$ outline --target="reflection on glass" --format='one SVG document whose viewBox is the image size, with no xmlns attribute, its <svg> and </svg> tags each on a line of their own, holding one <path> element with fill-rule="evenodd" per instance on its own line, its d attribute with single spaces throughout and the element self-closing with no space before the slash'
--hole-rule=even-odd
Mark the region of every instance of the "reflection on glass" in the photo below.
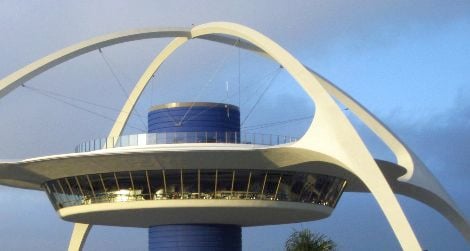
<svg viewBox="0 0 470 251">
<path fill-rule="evenodd" d="M 213 199 L 236 200 L 263 200 L 313 203 L 334 208 L 346 185 L 346 181 L 343 179 L 325 175 L 273 170 L 262 170 L 244 169 L 240 170 L 224 169 L 167 169 L 163 170 L 146 170 L 117 172 L 85 175 L 63 178 L 46 182 L 43 186 L 49 198 L 56 209 L 72 206 L 108 202 L 106 203 L 152 200 L 199 199 L 209 200 Z"/>
</svg>

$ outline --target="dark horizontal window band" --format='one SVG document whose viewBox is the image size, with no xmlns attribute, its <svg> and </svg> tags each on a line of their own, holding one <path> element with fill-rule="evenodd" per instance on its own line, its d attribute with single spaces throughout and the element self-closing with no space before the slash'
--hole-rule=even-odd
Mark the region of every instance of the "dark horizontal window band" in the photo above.
<svg viewBox="0 0 470 251">
<path fill-rule="evenodd" d="M 221 121 L 219 120 L 226 121 L 230 121 L 235 122 L 240 120 L 240 118 L 239 114 L 233 114 L 227 113 L 225 114 L 214 114 L 187 116 L 182 115 L 164 114 L 158 114 L 158 117 L 156 114 L 152 114 L 148 115 L 148 119 L 150 122 L 159 121 L 166 121 L 170 120 L 181 121 Z"/>
<path fill-rule="evenodd" d="M 345 179 L 319 174 L 313 174 L 288 171 L 240 169 L 235 170 L 219 169 L 167 169 L 165 170 L 148 170 L 93 174 L 63 178 L 46 182 L 43 185 L 48 196 L 56 210 L 64 207 L 102 203 L 113 203 L 152 200 L 192 199 L 207 200 L 258 200 L 281 201 L 317 204 L 334 208 L 344 190 L 346 183 Z"/>
<path fill-rule="evenodd" d="M 182 120 L 183 116 L 161 116 L 157 117 L 153 116 L 149 116 L 147 120 L 150 122 L 171 121 L 185 122 L 188 121 L 221 121 L 234 122 L 238 122 L 240 118 L 239 116 L 229 116 L 231 117 L 224 116 L 220 116 L 212 115 L 210 116 L 186 117 L 184 120 Z"/>
<path fill-rule="evenodd" d="M 187 109 L 174 108 L 170 109 L 154 110 L 149 112 L 149 114 L 153 115 L 154 114 L 165 114 L 178 115 L 182 115 L 187 114 L 192 115 L 215 114 L 225 114 L 230 113 L 237 114 L 241 113 L 237 109 L 217 108 L 199 107 L 197 108 L 192 108 L 191 110 Z"/>
<path fill-rule="evenodd" d="M 225 127 L 230 126 L 235 128 L 239 128 L 239 121 L 235 121 L 213 120 L 184 120 L 186 121 L 173 120 L 169 119 L 171 120 L 158 120 L 150 121 L 147 123 L 151 126 L 161 127 L 162 126 L 166 127 L 170 126 L 173 127 L 204 126 L 218 126 Z"/>
<path fill-rule="evenodd" d="M 180 124 L 179 121 L 168 120 L 166 121 L 160 121 L 156 123 L 150 122 L 149 123 L 150 126 L 159 127 L 167 127 L 172 126 L 170 127 L 199 126 L 209 126 L 228 127 L 239 128 L 239 123 L 238 121 L 234 123 L 232 122 L 220 121 L 221 120 L 215 121 L 184 121 Z"/>
<path fill-rule="evenodd" d="M 153 125 L 149 126 L 149 133 L 162 133 L 175 131 L 188 132 L 204 132 L 208 131 L 231 132 L 238 132 L 239 134 L 239 127 L 231 125 L 219 125 L 221 126 L 215 125 L 207 126 L 203 124 L 195 124 L 183 126 L 181 127 L 175 126 L 175 124 L 168 123 L 168 124 Z"/>
<path fill-rule="evenodd" d="M 212 118 L 203 119 L 205 118 L 195 119 L 190 120 L 188 119 L 182 120 L 178 118 L 171 118 L 165 117 L 167 118 L 150 118 L 148 119 L 148 123 L 152 124 L 169 123 L 179 123 L 183 124 L 194 123 L 206 123 L 213 122 L 231 124 L 238 124 L 240 120 L 234 120 L 236 119 L 231 120 L 211 117 Z"/>
<path fill-rule="evenodd" d="M 200 118 L 210 118 L 214 117 L 227 118 L 238 118 L 240 117 L 240 113 L 236 112 L 228 111 L 230 112 L 224 111 L 220 111 L 216 112 L 192 112 L 187 114 L 184 112 L 179 113 L 169 112 L 149 113 L 147 118 L 153 118 L 151 119 L 158 118 L 182 118 L 184 117 L 189 120 L 196 120 Z"/>
</svg>

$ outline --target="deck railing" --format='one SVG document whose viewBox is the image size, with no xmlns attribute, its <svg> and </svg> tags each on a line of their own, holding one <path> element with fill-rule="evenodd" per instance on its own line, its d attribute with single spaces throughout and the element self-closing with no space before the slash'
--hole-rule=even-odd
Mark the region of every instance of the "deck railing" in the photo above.
<svg viewBox="0 0 470 251">
<path fill-rule="evenodd" d="M 269 134 L 249 133 L 227 132 L 163 132 L 159 133 L 141 134 L 126 135 L 108 138 L 100 138 L 87 141 L 80 144 L 75 147 L 75 152 L 86 152 L 104 149 L 133 146 L 140 146 L 160 144 L 196 143 L 214 143 L 245 144 L 268 145 L 274 145 L 290 143 L 297 141 L 297 138 L 285 136 Z"/>
</svg>

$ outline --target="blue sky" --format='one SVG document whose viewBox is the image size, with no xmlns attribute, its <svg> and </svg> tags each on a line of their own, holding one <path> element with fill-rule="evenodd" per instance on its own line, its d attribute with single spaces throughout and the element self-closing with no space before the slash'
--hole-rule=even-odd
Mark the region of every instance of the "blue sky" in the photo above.
<svg viewBox="0 0 470 251">
<path fill-rule="evenodd" d="M 57 1 L 0 1 L 0 78 L 37 59 L 71 44 L 105 33 L 142 27 L 186 26 L 212 21 L 231 21 L 249 26 L 269 36 L 303 62 L 345 90 L 380 118 L 417 153 L 456 201 L 466 216 L 470 215 L 469 172 L 470 113 L 470 3 L 466 1 L 277 1 L 234 1 L 230 2 L 206 1 L 191 3 L 180 1 L 143 1 L 138 4 L 130 1 L 73 2 Z M 109 121 L 50 99 L 24 88 L 20 88 L 0 100 L 0 159 L 16 159 L 72 151 L 74 146 L 82 141 L 106 135 L 113 123 Z M 399 246 L 377 204 L 369 194 L 345 194 L 330 218 L 321 221 L 289 225 L 249 228 L 243 230 L 243 250 L 282 250 L 283 243 L 293 228 L 305 227 L 328 235 L 337 242 L 342 250 L 398 250 Z M 231 94 L 238 88 L 238 51 L 232 47 L 201 41 L 193 41 L 175 53 L 161 69 L 137 107 L 143 115 L 151 104 L 194 99 L 194 93 L 186 90 L 204 86 L 213 75 L 213 83 L 201 93 L 200 100 L 219 101 L 225 99 L 225 82 L 229 81 Z M 60 220 L 44 194 L 0 186 L 2 202 L 0 209 L 0 241 L 6 250 L 63 250 L 67 245 L 73 224 Z M 26 85 L 75 97 L 116 108 L 123 103 L 124 97 L 99 52 L 92 52 L 57 67 L 29 81 Z M 252 125 L 312 115 L 314 107 L 287 73 L 282 70 L 245 124 Z M 430 250 L 468 250 L 469 245 L 447 221 L 433 210 L 411 199 L 397 196 L 423 247 Z M 134 42 L 105 48 L 104 53 L 128 91 L 151 60 L 169 39 Z M 116 250 L 146 250 L 148 233 L 143 229 L 96 227 L 91 233 L 85 249 L 98 250 L 111 246 Z M 278 65 L 247 52 L 241 52 L 241 85 L 257 87 L 242 91 L 242 117 L 256 101 L 254 90 L 268 83 L 261 78 L 277 69 Z M 352 114 L 348 114 L 377 158 L 393 159 L 391 155 L 375 137 L 356 120 Z M 307 120 L 280 127 L 262 128 L 255 132 L 300 136 L 308 125 Z M 108 117 L 116 117 L 115 112 L 87 106 Z M 143 127 L 135 117 L 129 123 L 137 127 Z M 238 104 L 238 96 L 228 101 Z M 139 131 L 129 127 L 127 133 Z"/>
</svg>

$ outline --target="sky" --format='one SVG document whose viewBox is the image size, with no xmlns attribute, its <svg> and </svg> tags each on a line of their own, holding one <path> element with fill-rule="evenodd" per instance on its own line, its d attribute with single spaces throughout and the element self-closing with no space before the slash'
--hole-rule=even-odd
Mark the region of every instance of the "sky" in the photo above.
<svg viewBox="0 0 470 251">
<path fill-rule="evenodd" d="M 145 27 L 186 27 L 213 21 L 236 22 L 253 28 L 273 39 L 305 64 L 330 80 L 364 105 L 393 130 L 427 165 L 466 216 L 470 217 L 469 167 L 470 119 L 470 1 L 460 1 L 166 1 L 18 1 L 0 0 L 0 78 L 54 51 L 89 38 L 107 33 Z M 0 100 L 0 160 L 16 159 L 70 152 L 82 141 L 105 136 L 109 131 L 125 96 L 153 58 L 171 39 L 152 39 L 103 48 L 103 53 L 94 51 L 60 65 L 36 77 Z M 309 119 L 274 127 L 261 127 L 257 125 L 309 116 L 314 113 L 314 106 L 290 76 L 275 63 L 252 53 L 238 50 L 232 46 L 194 40 L 181 48 L 163 65 L 143 95 L 125 133 L 137 133 L 146 130 L 145 118 L 139 118 L 138 114 L 145 115 L 150 105 L 176 101 L 222 101 L 240 105 L 243 119 L 252 110 L 243 126 L 251 132 L 276 134 L 300 137 L 309 125 Z M 330 217 L 319 221 L 297 224 L 243 228 L 243 250 L 282 250 L 285 241 L 294 229 L 307 228 L 327 235 L 338 243 L 340 250 L 400 250 L 399 245 L 377 204 L 370 194 L 346 193 Z M 3 250 L 63 250 L 67 247 L 73 224 L 60 220 L 44 193 L 0 186 L 0 240 Z M 430 250 L 469 250 L 469 245 L 446 219 L 430 208 L 410 198 L 397 196 L 423 248 Z M 90 234 L 84 250 L 147 250 L 147 230 L 141 229 L 96 226 Z M 351 114 L 345 111 L 377 159 L 394 160 L 382 143 Z M 79 102 L 77 98 L 114 109 L 107 109 Z M 63 96 L 53 99 L 43 94 L 53 92 Z"/>
</svg>

